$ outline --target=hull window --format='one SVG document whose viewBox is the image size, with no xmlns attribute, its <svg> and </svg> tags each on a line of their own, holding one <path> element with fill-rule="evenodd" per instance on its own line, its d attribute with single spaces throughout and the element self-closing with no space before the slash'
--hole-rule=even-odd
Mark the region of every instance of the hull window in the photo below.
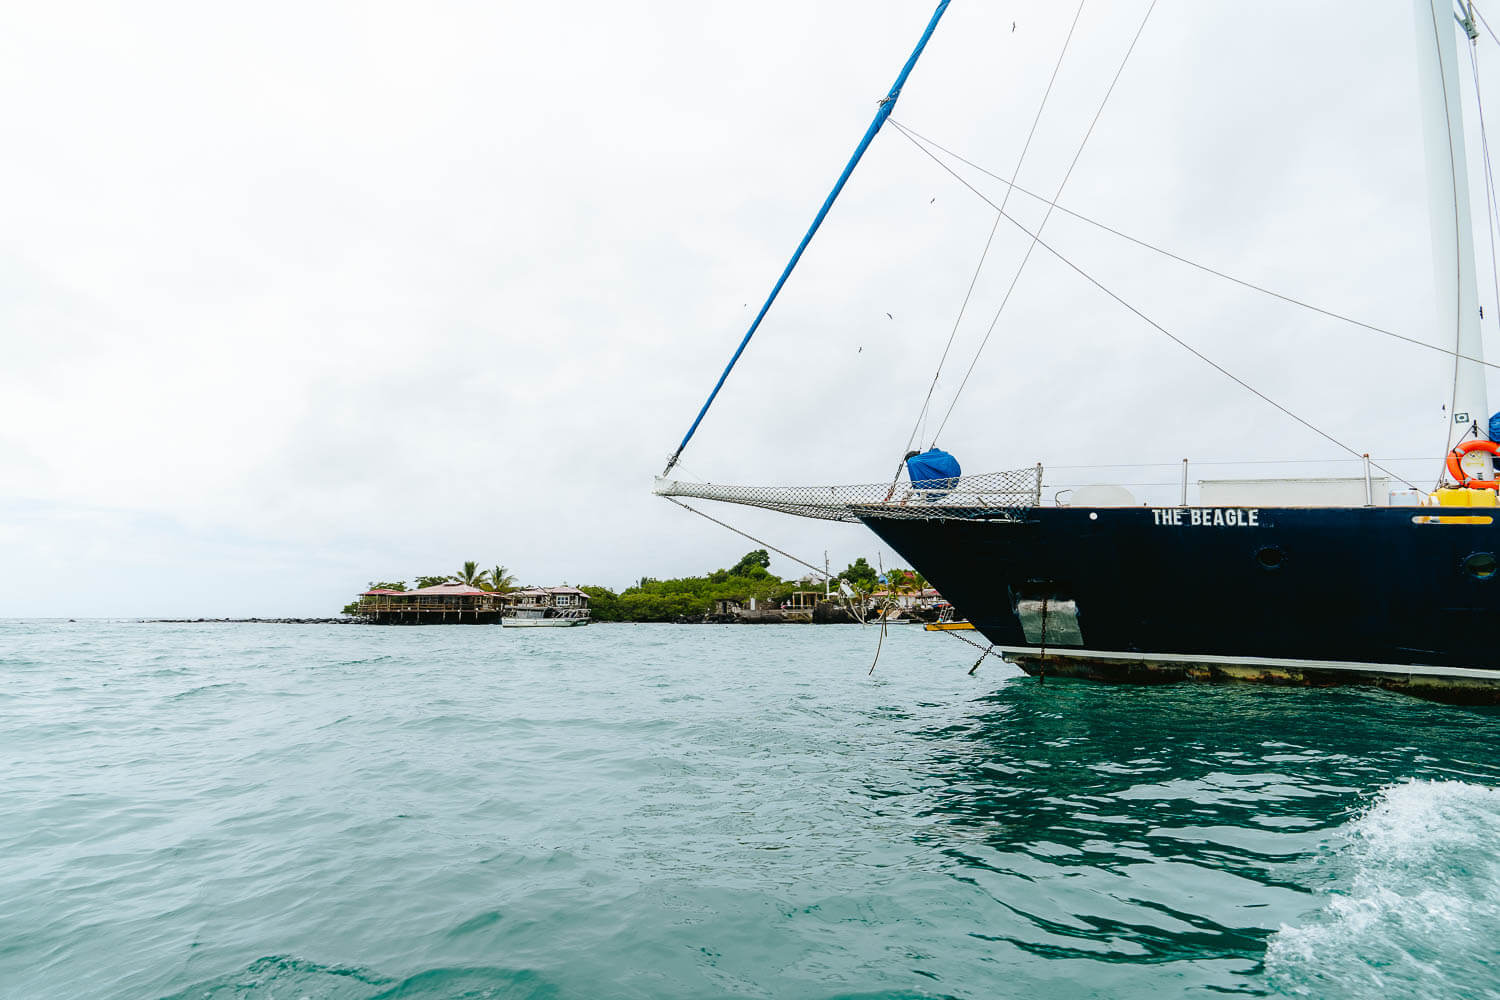
<svg viewBox="0 0 1500 1000">
<path fill-rule="evenodd" d="M 1494 554 L 1486 552 L 1480 552 L 1469 555 L 1463 562 L 1463 568 L 1466 573 L 1475 579 L 1486 580 L 1494 577 L 1500 566 Z"/>
<path fill-rule="evenodd" d="M 1266 546 L 1257 550 L 1255 556 L 1257 563 L 1266 570 L 1277 570 L 1285 563 L 1285 553 L 1279 546 Z"/>
</svg>

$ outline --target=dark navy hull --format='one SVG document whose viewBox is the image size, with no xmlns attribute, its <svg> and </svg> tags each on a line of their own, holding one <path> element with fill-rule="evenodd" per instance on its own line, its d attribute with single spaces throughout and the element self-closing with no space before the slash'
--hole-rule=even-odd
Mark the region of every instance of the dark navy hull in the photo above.
<svg viewBox="0 0 1500 1000">
<path fill-rule="evenodd" d="M 906 520 L 871 517 L 865 523 L 930 580 L 998 649 L 1029 672 L 1148 682 L 1188 679 L 1243 679 L 1290 683 L 1371 683 L 1447 700 L 1500 702 L 1500 580 L 1493 556 L 1500 548 L 1500 527 L 1481 509 L 1468 509 L 1488 523 L 1457 523 L 1458 508 L 1158 509 L 1154 508 L 1035 509 L 1013 520 Z M 1445 523 L 1413 519 L 1441 512 Z"/>
</svg>

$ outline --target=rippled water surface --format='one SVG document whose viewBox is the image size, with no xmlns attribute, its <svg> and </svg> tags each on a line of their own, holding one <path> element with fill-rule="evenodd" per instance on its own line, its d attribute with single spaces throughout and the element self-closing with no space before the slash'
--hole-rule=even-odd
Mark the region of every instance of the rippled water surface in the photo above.
<svg viewBox="0 0 1500 1000">
<path fill-rule="evenodd" d="M 1500 715 L 1365 691 L 1195 687 L 1137 689 L 1029 679 L 992 659 L 969 677 L 975 651 L 948 635 L 893 629 L 873 678 L 866 676 L 875 635 L 858 627 L 603 626 L 553 631 L 496 628 L 1 622 L 0 994 L 8 997 L 369 998 L 1178 996 L 1208 992 L 1319 997 L 1500 997 Z"/>
</svg>

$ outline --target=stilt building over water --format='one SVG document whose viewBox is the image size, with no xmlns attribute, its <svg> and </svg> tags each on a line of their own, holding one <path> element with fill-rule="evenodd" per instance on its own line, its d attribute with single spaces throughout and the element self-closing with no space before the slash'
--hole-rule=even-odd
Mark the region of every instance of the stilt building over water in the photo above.
<svg viewBox="0 0 1500 1000">
<path fill-rule="evenodd" d="M 362 593 L 355 614 L 378 624 L 500 624 L 503 594 L 480 589 L 461 582 L 447 582 L 410 591 L 376 589 Z"/>
<path fill-rule="evenodd" d="M 590 620 L 588 594 L 575 587 L 530 587 L 503 593 L 485 590 L 460 582 L 450 581 L 410 591 L 377 588 L 362 593 L 353 614 L 376 624 L 587 624 Z"/>
</svg>

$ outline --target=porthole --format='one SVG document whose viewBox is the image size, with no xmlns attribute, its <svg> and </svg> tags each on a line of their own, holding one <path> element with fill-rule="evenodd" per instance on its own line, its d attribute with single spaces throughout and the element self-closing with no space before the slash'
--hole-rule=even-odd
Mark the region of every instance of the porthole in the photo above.
<svg viewBox="0 0 1500 1000">
<path fill-rule="evenodd" d="M 1285 562 L 1285 553 L 1279 546 L 1266 546 L 1256 550 L 1255 559 L 1259 566 L 1267 570 L 1278 570 Z"/>
<path fill-rule="evenodd" d="M 1478 580 L 1485 580 L 1494 577 L 1500 568 L 1500 564 L 1493 553 L 1483 552 L 1477 552 L 1468 556 L 1462 564 L 1463 570 L 1471 577 Z"/>
</svg>

